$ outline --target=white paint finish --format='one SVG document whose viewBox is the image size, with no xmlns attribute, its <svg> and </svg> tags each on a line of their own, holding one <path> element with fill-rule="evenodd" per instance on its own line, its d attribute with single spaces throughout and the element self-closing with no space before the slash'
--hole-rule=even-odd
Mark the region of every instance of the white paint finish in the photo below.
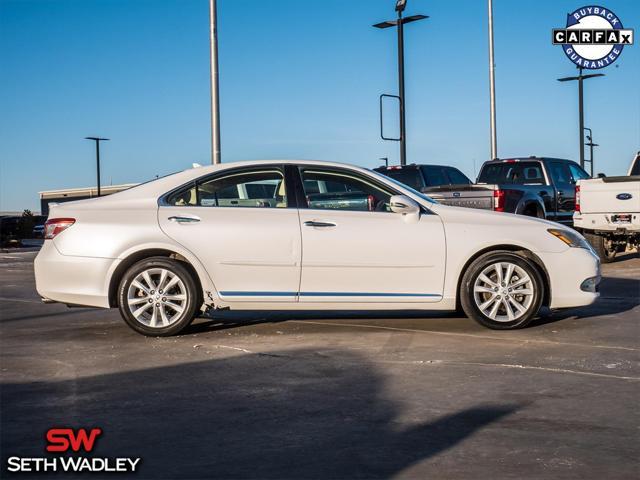
<svg viewBox="0 0 640 480">
<path fill-rule="evenodd" d="M 597 213 L 631 213 L 640 214 L 640 177 L 629 177 L 628 181 L 620 182 L 605 182 L 600 178 L 584 180 L 580 180 L 578 184 L 580 188 L 580 205 L 582 215 Z M 633 197 L 627 200 L 617 199 L 617 195 L 624 193 L 629 194 Z"/>
<path fill-rule="evenodd" d="M 588 231 L 598 231 L 617 232 L 620 236 L 623 229 L 626 234 L 636 234 L 640 232 L 640 177 L 634 176 L 622 182 L 605 182 L 600 178 L 581 180 L 577 183 L 580 188 L 580 203 L 581 211 L 574 213 L 574 225 L 578 228 Z M 614 215 L 629 214 L 632 221 L 623 223 L 613 221 Z M 618 194 L 628 194 L 632 197 L 624 200 L 618 198 Z"/>
<path fill-rule="evenodd" d="M 255 295 L 255 292 L 288 292 L 292 295 L 278 295 L 278 301 L 295 301 L 300 281 L 301 242 L 298 212 L 296 209 L 278 208 L 199 207 L 161 206 L 158 211 L 158 221 L 163 231 L 171 238 L 198 257 L 215 283 L 220 297 L 231 302 L 242 301 L 260 301 L 270 296 Z M 168 220 L 171 216 L 194 215 L 201 221 L 190 223 L 179 223 Z M 225 292 L 252 292 L 252 295 L 226 295 Z"/>
<path fill-rule="evenodd" d="M 590 250 L 579 248 L 570 248 L 562 253 L 539 253 L 539 257 L 544 263 L 549 275 L 551 286 L 551 308 L 564 308 L 589 305 L 599 296 L 595 293 L 581 291 L 579 287 L 582 282 L 588 278 L 600 275 L 600 261 L 596 254 Z"/>
<path fill-rule="evenodd" d="M 118 260 L 85 257 L 64 256 L 57 250 L 52 242 L 46 241 L 34 261 L 36 289 L 42 297 L 66 303 L 108 308 L 108 271 L 120 261 Z"/>
<path fill-rule="evenodd" d="M 303 244 L 301 292 L 300 303 L 318 302 L 383 301 L 393 303 L 422 302 L 436 302 L 441 298 L 445 264 L 445 242 L 442 224 L 438 215 L 424 214 L 414 223 L 401 214 L 381 212 L 364 212 L 329 210 L 302 210 L 300 214 Z M 366 296 L 322 296 L 310 294 L 327 292 L 352 293 L 368 293 Z M 335 227 L 310 227 L 303 224 L 308 221 L 335 223 Z M 379 292 L 380 296 L 370 295 Z M 409 294 L 418 295 L 412 298 Z"/>
<path fill-rule="evenodd" d="M 336 228 L 301 227 L 298 210 L 279 208 L 168 207 L 158 208 L 158 198 L 167 192 L 199 177 L 240 166 L 264 166 L 266 162 L 247 162 L 203 167 L 182 172 L 106 197 L 62 204 L 53 208 L 50 217 L 76 217 L 76 223 L 52 241 L 47 240 L 36 261 L 37 288 L 41 295 L 63 302 L 108 307 L 108 287 L 119 262 L 135 252 L 159 248 L 178 253 L 194 266 L 202 285 L 205 299 L 211 299 L 216 305 L 252 309 L 356 309 L 377 310 L 410 309 L 442 310 L 455 308 L 458 281 L 468 260 L 481 250 L 507 245 L 530 250 L 543 261 L 551 277 L 553 308 L 590 304 L 598 295 L 579 291 L 579 284 L 584 279 L 598 274 L 597 262 L 590 251 L 569 247 L 546 231 L 550 228 L 567 228 L 551 222 L 519 216 L 439 205 L 379 174 L 357 167 L 326 162 L 272 162 L 336 167 L 373 176 L 396 193 L 410 198 L 432 213 L 413 216 L 390 213 L 300 210 L 301 220 L 335 221 Z M 315 292 L 409 294 L 442 294 L 442 297 L 420 297 L 416 299 L 402 296 L 332 297 L 297 296 L 221 295 L 217 292 L 296 292 Z M 201 222 L 180 224 L 166 220 L 177 213 L 200 216 Z"/>
</svg>

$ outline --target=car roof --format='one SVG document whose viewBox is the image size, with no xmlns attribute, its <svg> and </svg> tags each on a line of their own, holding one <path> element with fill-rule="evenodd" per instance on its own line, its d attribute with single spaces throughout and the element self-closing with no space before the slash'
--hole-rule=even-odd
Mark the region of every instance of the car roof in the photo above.
<svg viewBox="0 0 640 480">
<path fill-rule="evenodd" d="M 101 202 L 115 202 L 131 198 L 141 198 L 156 199 L 160 195 L 203 176 L 236 168 L 266 165 L 278 165 L 289 164 L 307 166 L 343 168 L 365 173 L 372 171 L 352 164 L 314 160 L 272 159 L 274 160 L 256 160 L 229 162 L 212 165 L 200 166 L 148 181 L 128 189 L 100 198 Z M 86 204 L 98 198 L 94 199 L 80 200 Z M 72 204 L 77 202 L 64 202 Z"/>
</svg>

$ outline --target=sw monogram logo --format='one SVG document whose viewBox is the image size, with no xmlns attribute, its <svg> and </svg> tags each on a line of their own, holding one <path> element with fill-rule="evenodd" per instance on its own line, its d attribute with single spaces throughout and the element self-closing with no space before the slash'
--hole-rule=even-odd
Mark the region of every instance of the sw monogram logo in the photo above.
<svg viewBox="0 0 640 480">
<path fill-rule="evenodd" d="M 93 450 L 97 437 L 102 434 L 101 428 L 92 428 L 88 433 L 87 429 L 82 428 L 75 431 L 70 428 L 52 428 L 47 431 L 46 437 L 48 444 L 46 448 L 47 452 L 66 452 L 70 449 L 74 452 L 78 452 L 81 448 L 88 453 Z"/>
</svg>

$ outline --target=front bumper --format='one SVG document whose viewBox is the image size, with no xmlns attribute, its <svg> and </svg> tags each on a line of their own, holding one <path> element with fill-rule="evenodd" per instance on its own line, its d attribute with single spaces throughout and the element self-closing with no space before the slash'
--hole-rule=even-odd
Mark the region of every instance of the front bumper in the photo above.
<svg viewBox="0 0 640 480">
<path fill-rule="evenodd" d="M 109 290 L 108 279 L 114 264 L 118 260 L 102 258 L 71 256 L 62 255 L 51 241 L 46 239 L 34 262 L 36 289 L 41 297 L 46 300 L 75 305 L 91 306 L 109 308 L 108 294 Z"/>
<path fill-rule="evenodd" d="M 594 279 L 596 286 L 601 276 L 600 261 L 596 254 L 591 250 L 583 248 L 569 248 L 563 252 L 539 254 L 545 265 L 549 276 L 551 295 L 549 308 L 565 308 L 591 305 L 599 296 L 598 287 L 583 289 L 584 282 L 589 279 Z"/>
</svg>

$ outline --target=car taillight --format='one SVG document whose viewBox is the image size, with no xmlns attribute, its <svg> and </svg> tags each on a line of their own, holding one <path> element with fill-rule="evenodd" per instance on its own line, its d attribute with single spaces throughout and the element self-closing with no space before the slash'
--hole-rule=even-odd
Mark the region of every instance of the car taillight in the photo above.
<svg viewBox="0 0 640 480">
<path fill-rule="evenodd" d="M 46 221 L 44 228 L 44 239 L 52 239 L 66 229 L 75 223 L 76 220 L 72 218 L 54 218 Z"/>
<path fill-rule="evenodd" d="M 578 184 L 575 188 L 575 211 L 579 213 L 581 212 L 580 199 L 580 187 Z"/>
<path fill-rule="evenodd" d="M 505 206 L 505 191 L 503 190 L 494 190 L 493 193 L 493 197 L 494 203 L 493 207 L 494 211 L 503 212 L 504 212 Z"/>
</svg>

